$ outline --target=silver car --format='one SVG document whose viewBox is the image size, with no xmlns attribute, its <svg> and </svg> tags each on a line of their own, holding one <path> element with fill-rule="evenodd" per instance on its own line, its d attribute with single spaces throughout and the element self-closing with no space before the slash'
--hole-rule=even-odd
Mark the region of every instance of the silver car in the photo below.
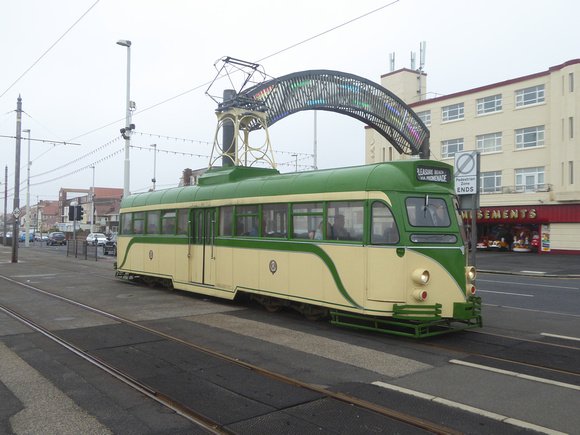
<svg viewBox="0 0 580 435">
<path fill-rule="evenodd" d="M 86 240 L 87 244 L 95 246 L 100 246 L 104 245 L 107 239 L 104 233 L 92 233 L 87 236 Z"/>
</svg>

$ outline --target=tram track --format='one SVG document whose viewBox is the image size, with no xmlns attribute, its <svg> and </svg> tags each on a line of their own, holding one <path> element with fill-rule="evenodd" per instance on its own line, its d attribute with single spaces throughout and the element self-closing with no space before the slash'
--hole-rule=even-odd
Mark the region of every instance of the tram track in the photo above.
<svg viewBox="0 0 580 435">
<path fill-rule="evenodd" d="M 576 370 L 569 370 L 542 364 L 510 358 L 502 357 L 488 353 L 469 350 L 465 347 L 462 347 L 424 341 L 413 341 L 421 346 L 425 346 L 449 351 L 458 352 L 464 355 L 481 358 L 498 362 L 518 365 L 546 371 L 579 377 L 578 382 L 580 386 L 580 371 Z M 465 333 L 473 335 L 476 337 L 487 336 L 496 338 L 500 340 L 510 341 L 512 343 L 523 343 L 556 348 L 561 348 L 573 351 L 580 351 L 580 346 L 566 345 L 555 343 L 491 333 L 483 331 L 465 331 Z M 118 282 L 119 278 L 112 276 L 112 271 L 110 276 L 94 272 L 87 272 L 57 264 L 39 261 L 35 259 L 35 263 L 41 264 L 48 267 L 79 274 L 84 276 L 88 274 L 97 278 Z M 127 282 L 128 284 L 138 285 L 137 283 Z M 58 298 L 61 296 L 51 293 Z M 130 322 L 129 320 L 123 319 L 124 322 Z M 140 326 L 137 323 L 133 326 Z M 505 346 L 505 343 L 498 345 Z"/>
<path fill-rule="evenodd" d="M 133 321 L 72 299 L 53 293 L 47 290 L 0 275 L 0 278 L 11 283 L 43 295 L 108 318 L 115 321 L 156 335 L 161 338 L 202 352 L 210 356 L 240 367 L 269 378 L 318 394 L 329 400 L 336 401 L 356 408 L 360 411 L 366 411 L 389 420 L 394 421 L 435 434 L 452 434 L 461 433 L 452 429 L 391 409 L 343 394 L 330 391 L 237 359 L 197 345 Z M 0 310 L 48 338 L 121 381 L 127 385 L 207 430 L 211 433 L 233 433 L 219 423 L 180 403 L 171 397 L 171 393 L 165 393 L 137 380 L 130 374 L 120 369 L 45 328 L 10 307 L 0 303 Z"/>
</svg>

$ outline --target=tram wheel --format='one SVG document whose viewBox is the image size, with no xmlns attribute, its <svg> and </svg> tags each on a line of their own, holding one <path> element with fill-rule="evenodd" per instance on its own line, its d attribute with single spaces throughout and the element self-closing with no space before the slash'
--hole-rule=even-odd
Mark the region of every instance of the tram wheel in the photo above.
<svg viewBox="0 0 580 435">
<path fill-rule="evenodd" d="M 278 301 L 271 299 L 266 299 L 263 304 L 267 311 L 274 313 L 282 311 L 283 307 L 281 303 Z"/>
</svg>

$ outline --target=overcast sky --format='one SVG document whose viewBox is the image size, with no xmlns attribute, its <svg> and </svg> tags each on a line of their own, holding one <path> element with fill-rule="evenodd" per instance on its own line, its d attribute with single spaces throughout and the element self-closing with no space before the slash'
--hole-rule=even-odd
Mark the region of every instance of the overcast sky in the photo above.
<svg viewBox="0 0 580 435">
<path fill-rule="evenodd" d="M 124 143 L 118 130 L 125 125 L 127 49 L 116 44 L 119 39 L 131 40 L 131 98 L 138 106 L 133 118 L 137 133 L 132 137 L 130 191 L 143 192 L 153 185 L 153 144 L 157 144 L 157 188 L 176 186 L 184 168 L 206 168 L 216 127 L 215 102 L 205 94 L 217 71 L 213 64 L 225 55 L 261 64 L 266 74 L 275 77 L 309 69 L 330 69 L 355 74 L 376 82 L 389 70 L 389 53 L 396 53 L 396 69 L 410 68 L 410 52 L 418 52 L 421 41 L 427 42 L 425 71 L 428 75 L 428 93 L 447 94 L 539 72 L 579 57 L 577 21 L 580 14 L 580 2 L 569 0 L 538 1 L 534 0 L 404 0 L 394 1 L 310 0 L 276 1 L 270 0 L 222 1 L 172 0 L 19 0 L 0 3 L 0 136 L 15 136 L 17 97 L 22 96 L 23 110 L 22 129 L 31 129 L 31 138 L 47 141 L 31 141 L 31 205 L 38 199 L 57 200 L 59 188 L 90 188 L 94 172 L 88 167 L 95 165 L 95 186 L 123 188 Z M 317 114 L 318 168 L 327 168 L 364 164 L 364 124 L 345 116 L 322 111 Z M 300 171 L 310 169 L 314 138 L 314 113 L 306 110 L 271 126 L 270 135 L 279 171 L 294 171 L 296 152 Z M 15 139 L 0 137 L 1 189 L 4 193 L 4 168 L 8 165 L 8 212 L 12 212 L 15 165 Z M 20 206 L 26 203 L 27 134 L 23 132 Z M 224 84 L 218 83 L 209 92 L 220 94 Z M 81 145 L 56 145 L 49 141 L 77 143 Z M 370 15 L 345 24 L 374 10 Z"/>
</svg>

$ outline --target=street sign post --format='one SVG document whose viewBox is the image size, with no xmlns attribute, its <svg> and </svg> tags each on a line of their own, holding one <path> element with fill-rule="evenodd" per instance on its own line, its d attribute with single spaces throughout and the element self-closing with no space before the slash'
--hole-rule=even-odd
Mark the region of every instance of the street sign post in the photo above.
<svg viewBox="0 0 580 435">
<path fill-rule="evenodd" d="M 478 151 L 455 152 L 455 164 L 454 168 L 455 186 L 456 193 L 459 197 L 460 201 L 461 209 L 471 211 L 471 244 L 470 261 L 471 265 L 475 267 L 475 255 L 477 243 L 477 235 L 476 216 L 479 205 L 478 178 L 479 180 L 479 155 Z"/>
</svg>

